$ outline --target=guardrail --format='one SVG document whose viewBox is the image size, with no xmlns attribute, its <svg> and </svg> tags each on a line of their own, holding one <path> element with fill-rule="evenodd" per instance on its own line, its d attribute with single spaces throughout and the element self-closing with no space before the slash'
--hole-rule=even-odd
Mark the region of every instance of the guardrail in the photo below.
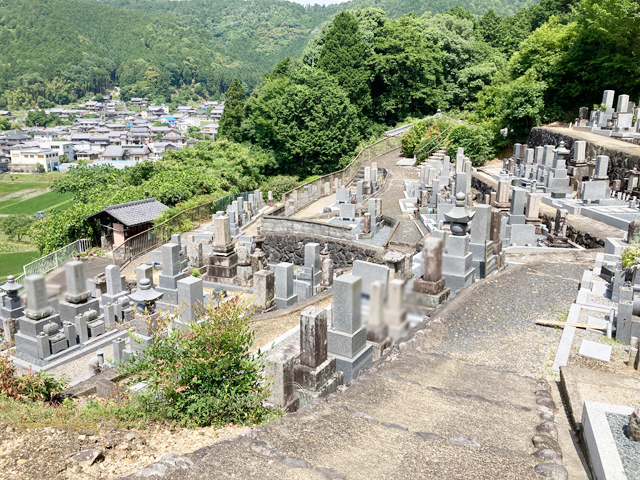
<svg viewBox="0 0 640 480">
<path fill-rule="evenodd" d="M 437 140 L 453 127 L 453 125 L 451 125 L 448 127 L 442 132 L 435 137 L 422 147 L 416 151 L 414 152 L 414 156 L 417 160 L 418 158 L 418 154 L 428 146 L 430 145 Z M 439 142 L 427 152 L 427 156 L 435 149 L 437 149 L 440 145 L 446 141 L 446 138 L 444 138 Z"/>
<path fill-rule="evenodd" d="M 343 169 L 320 177 L 312 182 L 308 182 L 282 194 L 281 201 L 286 206 L 289 199 L 293 199 L 297 208 L 311 202 L 324 195 L 324 184 L 329 183 L 327 195 L 336 191 L 336 179 L 341 187 L 345 187 L 353 180 L 363 163 L 367 162 L 398 148 L 401 146 L 401 137 L 386 137 L 376 142 L 363 148 L 349 165 Z M 302 192 L 304 188 L 317 183 L 318 191 L 318 195 L 315 197 L 308 196 L 306 203 L 302 201 Z"/>
<path fill-rule="evenodd" d="M 213 213 L 217 211 L 226 211 L 228 205 L 241 196 L 246 201 L 252 192 L 246 192 L 239 194 L 230 194 L 214 201 L 209 201 L 183 211 L 163 222 L 143 232 L 137 234 L 127 239 L 120 245 L 113 249 L 112 254 L 114 264 L 124 267 L 134 259 L 169 241 L 172 234 L 179 233 L 193 229 L 204 220 L 210 220 Z"/>
<path fill-rule="evenodd" d="M 415 126 L 411 122 L 410 124 L 387 131 L 384 134 L 385 137 L 393 137 L 400 136 Z"/>
<path fill-rule="evenodd" d="M 57 268 L 72 258 L 74 253 L 82 253 L 91 248 L 91 244 L 90 240 L 85 239 L 81 239 L 73 242 L 60 249 L 33 261 L 23 266 L 23 274 L 18 277 L 15 281 L 21 280 L 26 276 L 34 274 L 39 274 L 43 275 Z"/>
</svg>

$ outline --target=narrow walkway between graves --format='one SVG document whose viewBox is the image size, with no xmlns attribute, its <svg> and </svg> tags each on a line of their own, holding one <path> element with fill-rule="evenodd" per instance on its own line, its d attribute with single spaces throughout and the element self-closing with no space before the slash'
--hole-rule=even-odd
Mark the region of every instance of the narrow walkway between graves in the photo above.
<svg viewBox="0 0 640 480">
<path fill-rule="evenodd" d="M 533 325 L 536 318 L 561 319 L 575 298 L 583 270 L 593 264 L 594 254 L 590 252 L 512 256 L 513 265 L 503 272 L 464 290 L 438 311 L 411 341 L 399 345 L 344 391 L 259 429 L 230 437 L 187 456 L 192 465 L 183 469 L 169 469 L 160 479 L 242 478 L 279 479 L 415 479 L 419 478 L 510 479 L 540 479 L 534 469 L 542 460 L 531 455 L 536 449 L 533 442 L 543 412 L 565 415 L 561 405 L 553 404 L 552 396 L 559 400 L 553 384 L 557 379 L 550 367 L 561 330 Z M 564 429 L 559 436 L 570 478 L 587 479 L 578 457 Z M 559 428 L 567 429 L 569 423 L 556 421 Z"/>
<path fill-rule="evenodd" d="M 388 170 L 389 174 L 384 190 L 379 197 L 383 199 L 382 206 L 382 214 L 400 220 L 400 224 L 389 242 L 389 246 L 393 248 L 399 246 L 414 247 L 422 239 L 422 235 L 412 218 L 407 215 L 402 213 L 399 203 L 399 199 L 405 198 L 404 193 L 404 179 L 417 179 L 416 168 L 407 166 L 397 166 L 396 164 L 400 159 L 405 158 L 400 155 L 399 150 L 386 154 L 376 159 L 379 168 L 384 168 Z"/>
</svg>

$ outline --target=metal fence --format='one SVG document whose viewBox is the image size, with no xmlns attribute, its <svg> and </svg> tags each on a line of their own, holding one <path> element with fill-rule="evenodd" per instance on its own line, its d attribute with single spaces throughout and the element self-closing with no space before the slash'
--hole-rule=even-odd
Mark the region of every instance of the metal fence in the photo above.
<svg viewBox="0 0 640 480">
<path fill-rule="evenodd" d="M 305 205 L 300 201 L 303 197 L 302 192 L 310 185 L 317 184 L 318 188 L 318 196 L 323 196 L 323 186 L 329 182 L 329 193 L 335 192 L 335 182 L 337 178 L 339 185 L 345 187 L 353 180 L 363 163 L 368 162 L 401 146 L 401 137 L 386 137 L 362 149 L 350 164 L 342 170 L 327 174 L 303 185 L 301 185 L 287 192 L 282 194 L 282 203 L 286 206 L 288 200 L 293 198 L 297 207 Z M 308 197 L 307 203 L 313 202 L 316 198 Z"/>
<path fill-rule="evenodd" d="M 169 241 L 172 234 L 180 233 L 194 229 L 205 220 L 210 220 L 213 213 L 219 211 L 226 211 L 228 205 L 241 196 L 246 201 L 247 200 L 252 191 L 239 194 L 231 194 L 214 201 L 209 201 L 183 211 L 163 222 L 145 231 L 128 238 L 120 245 L 112 250 L 113 263 L 124 267 L 134 259 Z"/>
<path fill-rule="evenodd" d="M 23 266 L 23 274 L 19 276 L 16 280 L 20 280 L 29 275 L 35 274 L 39 274 L 43 275 L 57 268 L 65 263 L 73 257 L 74 253 L 82 253 L 91 248 L 91 244 L 90 240 L 84 239 L 80 239 L 32 262 Z"/>
</svg>

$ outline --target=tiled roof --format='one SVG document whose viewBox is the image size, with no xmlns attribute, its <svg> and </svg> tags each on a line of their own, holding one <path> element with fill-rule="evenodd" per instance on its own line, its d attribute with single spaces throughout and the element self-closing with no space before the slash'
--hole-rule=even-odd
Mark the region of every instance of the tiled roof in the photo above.
<svg viewBox="0 0 640 480">
<path fill-rule="evenodd" d="M 126 226 L 133 226 L 154 221 L 164 210 L 169 208 L 154 198 L 147 199 L 110 206 L 105 207 L 103 211 L 92 215 L 86 219 L 98 216 L 103 212 L 108 214 Z"/>
</svg>

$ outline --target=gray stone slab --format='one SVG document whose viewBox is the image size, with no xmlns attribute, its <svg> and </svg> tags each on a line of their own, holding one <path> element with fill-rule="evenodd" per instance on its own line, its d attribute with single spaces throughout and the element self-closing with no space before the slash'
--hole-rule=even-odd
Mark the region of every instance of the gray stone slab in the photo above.
<svg viewBox="0 0 640 480">
<path fill-rule="evenodd" d="M 585 401 L 582 414 L 582 428 L 584 441 L 592 469 L 596 479 L 617 480 L 626 480 L 627 478 L 606 413 L 614 413 L 624 415 L 630 415 L 633 411 L 633 407 L 611 405 L 589 401 Z"/>
<path fill-rule="evenodd" d="M 338 331 L 345 332 L 351 334 L 356 332 L 362 326 L 361 309 L 362 281 L 361 277 L 354 275 L 341 275 L 335 279 L 334 284 L 333 312 L 333 328 Z"/>
<path fill-rule="evenodd" d="M 358 260 L 355 260 L 353 264 L 352 274 L 361 278 L 362 280 L 362 293 L 368 296 L 370 293 L 372 283 L 379 280 L 385 284 L 384 290 L 386 293 L 386 287 L 389 281 L 389 275 L 390 269 L 386 266 Z"/>
<path fill-rule="evenodd" d="M 607 362 L 611 361 L 610 360 L 611 353 L 612 347 L 609 345 L 605 345 L 595 342 L 588 340 L 583 340 L 579 350 L 579 355 L 587 358 L 591 358 Z"/>
</svg>

